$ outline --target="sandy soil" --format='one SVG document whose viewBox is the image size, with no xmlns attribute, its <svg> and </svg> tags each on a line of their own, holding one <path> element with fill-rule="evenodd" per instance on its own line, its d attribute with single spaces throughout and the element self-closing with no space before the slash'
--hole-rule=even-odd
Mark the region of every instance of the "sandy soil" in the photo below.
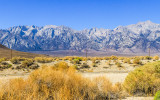
<svg viewBox="0 0 160 100">
<path fill-rule="evenodd" d="M 153 100 L 155 98 L 153 97 L 128 97 L 124 99 L 121 100 Z"/>
<path fill-rule="evenodd" d="M 93 72 L 89 73 L 82 73 L 83 76 L 91 79 L 101 76 L 103 76 L 107 78 L 114 84 L 118 82 L 122 83 L 125 79 L 128 74 L 129 73 L 100 73 Z"/>
</svg>

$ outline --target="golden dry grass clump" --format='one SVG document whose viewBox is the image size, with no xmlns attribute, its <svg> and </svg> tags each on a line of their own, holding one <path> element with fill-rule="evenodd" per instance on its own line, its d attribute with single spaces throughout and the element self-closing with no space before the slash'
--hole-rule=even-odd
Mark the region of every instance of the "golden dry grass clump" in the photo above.
<svg viewBox="0 0 160 100">
<path fill-rule="evenodd" d="M 72 67 L 67 68 L 60 70 L 58 70 L 54 67 L 48 67 L 44 66 L 44 67 L 38 69 L 32 72 L 28 78 L 26 79 L 19 78 L 10 80 L 9 83 L 3 85 L 0 89 L 0 99 L 3 100 L 105 100 L 109 98 L 118 98 L 119 96 L 120 89 L 118 85 L 113 86 L 109 80 L 103 77 L 99 78 L 93 79 L 94 81 L 88 80 L 90 79 L 85 78 L 80 75 L 75 73 L 75 69 Z M 64 66 L 61 62 L 58 66 Z"/>
<path fill-rule="evenodd" d="M 135 57 L 133 60 L 133 63 L 136 64 L 142 64 L 141 59 L 139 57 Z"/>
<path fill-rule="evenodd" d="M 126 78 L 124 84 L 124 86 L 127 91 L 128 92 L 132 94 L 137 94 L 146 95 L 151 94 L 151 95 L 155 94 L 156 91 L 160 90 L 160 83 L 159 85 L 160 81 L 160 63 L 159 61 L 157 62 L 149 63 L 136 69 L 132 72 L 130 72 L 128 76 Z"/>
<path fill-rule="evenodd" d="M 11 59 L 9 60 L 14 64 L 20 64 L 20 62 L 25 60 L 29 58 L 16 57 L 14 57 Z"/>
<path fill-rule="evenodd" d="M 64 62 L 65 61 L 61 61 L 57 63 L 53 66 L 53 67 L 59 70 L 62 70 L 60 69 L 64 70 L 65 68 L 65 70 L 69 68 L 69 67 L 68 63 Z"/>
<path fill-rule="evenodd" d="M 35 57 L 35 61 L 39 62 L 40 63 L 49 63 L 53 61 L 53 58 L 49 57 Z"/>
<path fill-rule="evenodd" d="M 159 56 L 157 55 L 153 57 L 153 60 L 159 60 Z"/>
<path fill-rule="evenodd" d="M 116 56 L 112 55 L 110 58 L 110 60 L 117 60 L 119 58 Z"/>
<path fill-rule="evenodd" d="M 7 58 L 0 58 L 0 63 L 7 60 Z"/>
<path fill-rule="evenodd" d="M 131 59 L 130 58 L 126 58 L 122 61 L 125 63 L 131 64 Z"/>
</svg>

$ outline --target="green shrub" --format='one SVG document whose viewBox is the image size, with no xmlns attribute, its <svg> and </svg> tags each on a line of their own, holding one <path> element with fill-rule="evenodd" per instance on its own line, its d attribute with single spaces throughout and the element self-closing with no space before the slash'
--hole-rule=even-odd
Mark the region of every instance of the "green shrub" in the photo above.
<svg viewBox="0 0 160 100">
<path fill-rule="evenodd" d="M 74 64 L 80 64 L 80 63 L 79 59 L 75 59 L 73 60 Z"/>
<path fill-rule="evenodd" d="M 157 91 L 154 97 L 154 100 L 160 100 L 160 91 Z"/>
<path fill-rule="evenodd" d="M 149 63 L 145 65 L 135 69 L 135 70 L 129 73 L 124 82 L 124 86 L 127 92 L 130 92 L 128 93 L 133 94 L 142 93 L 143 95 L 152 94 L 152 95 L 156 93 L 154 92 L 160 90 L 160 83 L 159 85 L 160 81 L 160 62 L 152 62 L 154 63 Z"/>
</svg>

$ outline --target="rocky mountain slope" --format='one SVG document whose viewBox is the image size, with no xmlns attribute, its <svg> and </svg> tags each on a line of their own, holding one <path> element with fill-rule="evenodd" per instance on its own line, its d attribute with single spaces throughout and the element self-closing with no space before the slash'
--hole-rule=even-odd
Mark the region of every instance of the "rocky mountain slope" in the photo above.
<svg viewBox="0 0 160 100">
<path fill-rule="evenodd" d="M 0 58 L 5 58 L 3 57 L 11 59 L 9 58 L 13 57 L 24 57 L 28 58 L 41 57 L 41 56 L 45 57 L 47 55 L 36 54 L 32 53 L 24 52 L 14 50 L 10 51 L 12 50 L 0 44 Z"/>
<path fill-rule="evenodd" d="M 117 28 L 113 29 L 108 29 L 96 28 L 86 29 L 81 31 L 77 31 L 65 26 L 60 26 L 48 25 L 43 27 L 31 26 L 19 26 L 11 27 L 8 29 L 1 29 L 0 32 L 0 43 L 8 47 L 16 50 L 23 51 L 54 50 L 69 50 L 82 51 L 86 50 L 97 51 L 114 52 L 133 53 L 147 52 L 149 47 L 150 48 L 152 52 L 159 52 L 160 50 L 160 24 L 153 23 L 150 21 L 146 21 L 144 22 L 140 22 L 136 24 L 125 26 L 118 26 Z"/>
</svg>

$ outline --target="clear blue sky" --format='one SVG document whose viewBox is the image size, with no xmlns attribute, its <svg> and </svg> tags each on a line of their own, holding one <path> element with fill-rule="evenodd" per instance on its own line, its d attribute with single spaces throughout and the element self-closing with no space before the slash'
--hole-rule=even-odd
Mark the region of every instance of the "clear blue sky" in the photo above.
<svg viewBox="0 0 160 100">
<path fill-rule="evenodd" d="M 140 21 L 144 21 L 149 20 L 156 23 L 160 23 L 160 0 L 0 0 L 0 28 L 7 28 L 12 26 L 23 25 L 34 25 L 38 26 L 51 25 L 65 25 L 77 30 L 81 30 L 85 28 L 89 28 L 96 27 L 101 28 L 112 29 L 120 25 L 125 25 L 134 24 Z"/>
</svg>

